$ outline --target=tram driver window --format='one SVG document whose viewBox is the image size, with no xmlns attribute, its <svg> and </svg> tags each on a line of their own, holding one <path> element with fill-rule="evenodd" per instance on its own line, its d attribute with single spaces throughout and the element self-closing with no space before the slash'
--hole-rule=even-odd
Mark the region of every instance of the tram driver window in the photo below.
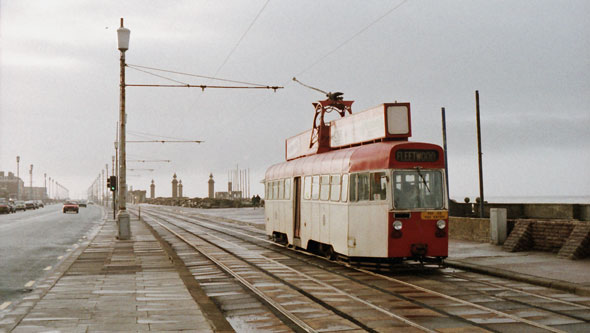
<svg viewBox="0 0 590 333">
<path fill-rule="evenodd" d="M 406 209 L 423 208 L 440 209 L 444 208 L 444 190 L 442 174 L 439 170 L 413 170 L 411 171 L 395 171 L 393 175 L 394 182 L 393 187 L 394 192 L 393 196 L 394 202 L 394 206 L 398 209 Z"/>
</svg>

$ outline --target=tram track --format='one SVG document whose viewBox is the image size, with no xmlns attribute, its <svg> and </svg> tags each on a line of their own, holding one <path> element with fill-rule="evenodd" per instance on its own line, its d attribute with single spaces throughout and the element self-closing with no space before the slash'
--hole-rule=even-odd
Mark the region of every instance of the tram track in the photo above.
<svg viewBox="0 0 590 333">
<path fill-rule="evenodd" d="M 279 275 L 297 275 L 297 278 L 292 280 L 298 283 L 311 282 L 316 284 L 316 290 L 320 290 L 325 294 L 327 289 L 329 293 L 336 294 L 347 297 L 354 301 L 361 303 L 394 319 L 400 322 L 397 326 L 407 325 L 408 326 L 424 332 L 436 332 L 414 322 L 357 297 L 344 292 L 319 280 L 298 271 L 290 267 L 270 258 L 265 258 L 264 263 L 257 264 L 238 254 L 219 246 L 218 248 L 257 269 L 264 274 L 281 283 L 326 309 L 341 317 L 340 321 L 344 320 L 355 324 L 356 327 L 352 326 L 347 329 L 358 329 L 370 332 L 377 332 L 378 330 L 371 328 L 349 314 L 340 310 L 326 301 L 315 295 L 316 293 L 305 290 L 305 288 L 300 287 L 289 281 Z M 283 307 L 280 303 L 268 296 L 261 290 L 238 273 L 204 251 L 202 247 L 196 246 L 192 246 L 197 250 L 214 262 L 225 271 L 233 276 L 243 284 L 247 289 L 256 294 L 264 300 L 265 304 L 280 312 L 284 317 L 288 318 L 290 322 L 288 326 L 292 328 L 296 327 L 298 331 L 314 332 L 319 331 L 309 325 L 294 314 Z M 183 241 L 188 244 L 193 244 L 190 240 L 172 227 L 166 226 L 163 222 L 154 221 L 159 225 L 167 230 Z M 212 246 L 217 246 L 214 241 L 195 235 Z M 183 229 L 185 231 L 190 232 L 189 230 L 175 224 L 174 227 Z M 332 327 L 336 330 L 346 329 L 347 328 L 341 326 L 336 328 Z M 322 331 L 329 331 L 331 327 L 325 328 L 319 329 Z M 277 275 L 271 271 L 281 271 Z M 269 265 L 274 265 L 274 268 L 268 268 Z M 225 240 L 217 238 L 222 243 Z M 267 265 L 266 269 L 259 268 Z"/>
<path fill-rule="evenodd" d="M 381 278 L 405 287 L 413 289 L 415 293 L 423 293 L 432 297 L 438 297 L 457 304 L 470 307 L 489 314 L 496 317 L 487 321 L 483 320 L 479 323 L 469 318 L 463 318 L 462 314 L 455 315 L 449 312 L 441 311 L 440 307 L 432 306 L 424 302 L 416 301 L 425 295 L 411 295 L 407 297 L 402 293 L 396 292 L 394 288 L 384 288 L 374 285 L 366 284 L 358 279 L 351 277 L 346 274 L 336 271 L 332 262 L 328 267 L 314 263 L 310 259 L 307 263 L 322 269 L 330 269 L 330 272 L 346 278 L 355 283 L 362 283 L 366 286 L 390 296 L 396 297 L 400 300 L 408 302 L 415 306 L 420 306 L 426 309 L 434 311 L 447 316 L 467 322 L 476 327 L 483 329 L 494 331 L 493 326 L 488 326 L 489 322 L 515 322 L 539 329 L 554 332 L 563 332 L 562 330 L 514 315 L 487 307 L 452 296 L 447 295 L 403 281 L 364 270 L 351 267 L 341 266 Z M 266 240 L 265 237 L 261 237 L 259 230 L 253 230 L 232 225 L 228 227 L 220 226 L 219 222 L 212 220 L 204 221 L 200 217 L 199 227 L 223 233 L 227 236 L 234 237 L 257 246 L 261 246 L 258 242 L 262 241 L 268 245 L 272 244 L 271 248 L 276 248 L 276 243 Z M 197 218 L 191 217 L 181 217 L 173 213 L 165 213 L 160 211 L 156 213 L 152 211 L 150 214 L 165 216 L 192 224 L 196 223 Z M 236 234 L 256 239 L 256 243 L 236 236 Z M 564 313 L 559 313 L 561 315 L 576 319 L 583 322 L 585 318 L 576 318 Z M 287 255 L 293 259 L 303 260 L 300 258 L 295 258 L 289 255 Z M 539 310 L 547 311 L 545 309 L 539 308 Z M 289 249 L 288 252 L 294 252 Z"/>
</svg>

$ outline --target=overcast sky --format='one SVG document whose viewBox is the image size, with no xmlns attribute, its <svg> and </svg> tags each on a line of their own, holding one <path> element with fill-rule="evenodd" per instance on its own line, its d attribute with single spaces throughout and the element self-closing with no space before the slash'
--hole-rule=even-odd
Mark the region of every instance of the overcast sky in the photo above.
<svg viewBox="0 0 590 333">
<path fill-rule="evenodd" d="M 312 127 L 313 102 L 325 96 L 290 81 L 292 77 L 323 90 L 344 92 L 344 98 L 354 100 L 353 113 L 390 101 L 411 102 L 413 140 L 442 144 L 440 107 L 446 107 L 451 198 L 479 195 L 474 91 L 480 91 L 485 196 L 590 196 L 590 1 L 440 1 L 265 1 L 158 1 L 0 0 L 0 170 L 16 172 L 16 155 L 21 156 L 20 174 L 28 186 L 28 166 L 34 163 L 33 186 L 43 186 L 43 173 L 67 187 L 72 197 L 84 197 L 89 186 L 113 156 L 119 100 L 119 55 L 116 32 L 122 16 L 132 35 L 126 63 L 181 72 L 286 87 L 276 92 L 264 90 L 224 90 L 181 88 L 127 88 L 128 140 L 146 139 L 138 132 L 179 139 L 204 140 L 203 144 L 128 144 L 128 159 L 170 159 L 171 163 L 127 163 L 130 169 L 152 168 L 156 171 L 129 171 L 128 185 L 147 190 L 152 179 L 156 182 L 156 196 L 170 196 L 173 172 L 184 182 L 184 195 L 206 197 L 208 175 L 213 172 L 217 191 L 226 189 L 228 169 L 250 169 L 253 194 L 263 194 L 262 180 L 267 167 L 284 160 L 284 139 Z M 172 82 L 127 68 L 127 83 L 168 84 Z M 192 84 L 228 84 L 199 78 L 165 74 L 175 79 Z"/>
</svg>

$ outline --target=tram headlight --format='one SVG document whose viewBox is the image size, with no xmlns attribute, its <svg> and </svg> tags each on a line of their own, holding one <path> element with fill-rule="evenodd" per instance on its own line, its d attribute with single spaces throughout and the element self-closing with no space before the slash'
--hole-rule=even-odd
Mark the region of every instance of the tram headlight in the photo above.
<svg viewBox="0 0 590 333">
<path fill-rule="evenodd" d="M 446 222 L 443 220 L 439 220 L 436 222 L 436 226 L 440 229 L 442 230 L 443 229 L 446 227 Z"/>
<path fill-rule="evenodd" d="M 401 221 L 397 220 L 393 222 L 393 226 L 394 230 L 400 231 L 402 229 L 402 225 L 403 225 Z"/>
</svg>

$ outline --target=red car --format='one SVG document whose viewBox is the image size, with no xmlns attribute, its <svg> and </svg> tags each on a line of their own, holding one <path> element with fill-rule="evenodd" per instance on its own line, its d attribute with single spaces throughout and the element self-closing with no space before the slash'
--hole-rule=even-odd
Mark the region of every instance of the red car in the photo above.
<svg viewBox="0 0 590 333">
<path fill-rule="evenodd" d="M 62 210 L 63 210 L 63 213 L 68 213 L 66 212 L 72 211 L 76 213 L 79 213 L 79 206 L 77 202 L 73 201 L 67 201 L 65 202 L 64 202 Z"/>
</svg>

